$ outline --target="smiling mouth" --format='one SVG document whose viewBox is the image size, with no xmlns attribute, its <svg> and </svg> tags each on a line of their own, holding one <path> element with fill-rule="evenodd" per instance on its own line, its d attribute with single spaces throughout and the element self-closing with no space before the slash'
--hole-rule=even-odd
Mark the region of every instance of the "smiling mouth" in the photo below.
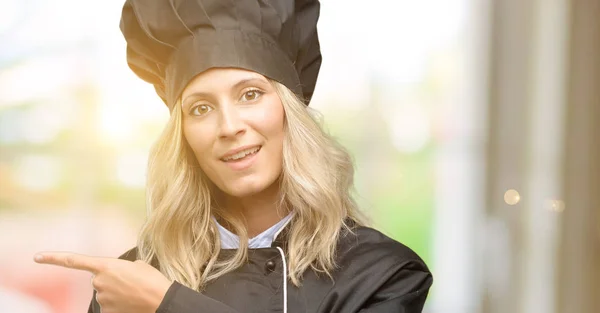
<svg viewBox="0 0 600 313">
<path fill-rule="evenodd" d="M 257 153 L 262 147 L 263 146 L 258 146 L 241 151 L 233 155 L 223 158 L 221 158 L 221 161 L 226 162 L 234 162 L 242 160 L 247 158 Z"/>
</svg>

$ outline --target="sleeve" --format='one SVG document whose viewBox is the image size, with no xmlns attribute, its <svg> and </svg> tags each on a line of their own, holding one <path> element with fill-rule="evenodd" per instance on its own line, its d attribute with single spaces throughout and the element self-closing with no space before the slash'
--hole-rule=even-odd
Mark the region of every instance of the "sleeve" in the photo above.
<svg viewBox="0 0 600 313">
<path fill-rule="evenodd" d="M 229 306 L 202 294 L 175 281 L 168 290 L 156 313 L 227 313 L 240 313 Z"/>
<path fill-rule="evenodd" d="M 403 268 L 395 273 L 371 295 L 367 301 L 358 312 L 364 313 L 421 313 L 430 288 L 433 282 L 432 276 L 425 266 L 419 262 L 413 262 L 409 268 Z"/>
</svg>

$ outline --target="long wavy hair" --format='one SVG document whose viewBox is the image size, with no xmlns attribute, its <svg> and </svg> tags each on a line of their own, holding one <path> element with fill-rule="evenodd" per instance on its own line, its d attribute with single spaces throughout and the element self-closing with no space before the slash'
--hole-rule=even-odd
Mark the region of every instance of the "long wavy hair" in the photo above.
<svg viewBox="0 0 600 313">
<path fill-rule="evenodd" d="M 138 258 L 147 262 L 158 261 L 162 273 L 167 277 L 193 289 L 200 291 L 209 282 L 241 266 L 247 259 L 248 251 L 247 246 L 248 238 L 244 221 L 232 215 L 217 213 L 214 186 L 201 170 L 196 159 L 183 134 L 181 105 L 175 105 L 168 123 L 152 149 L 149 158 L 147 184 L 147 219 L 142 228 L 138 240 Z M 317 113 L 309 108 L 289 89 L 277 82 L 270 80 L 282 102 L 285 113 L 282 172 L 279 178 L 280 190 L 280 205 L 291 209 L 294 214 L 289 226 L 286 261 L 288 265 L 289 278 L 295 286 L 301 285 L 302 274 L 309 269 L 331 277 L 331 272 L 336 268 L 335 259 L 336 243 L 343 229 L 350 229 L 346 222 L 348 218 L 359 225 L 363 225 L 365 220 L 352 196 L 354 170 L 351 156 L 338 142 L 324 131 Z M 240 247 L 233 256 L 219 259 L 220 239 L 214 217 L 216 213 L 224 220 L 240 238 Z"/>
</svg>

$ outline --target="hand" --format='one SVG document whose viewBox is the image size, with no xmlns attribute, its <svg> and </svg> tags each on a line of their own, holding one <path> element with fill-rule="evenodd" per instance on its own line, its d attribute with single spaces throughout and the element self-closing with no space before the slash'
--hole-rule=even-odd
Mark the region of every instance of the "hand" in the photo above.
<svg viewBox="0 0 600 313">
<path fill-rule="evenodd" d="M 153 313 L 157 310 L 172 282 L 159 271 L 150 265 L 140 260 L 133 262 L 127 260 L 90 256 L 65 252 L 45 252 L 36 254 L 34 258 L 35 262 L 60 266 L 68 268 L 87 271 L 93 274 L 92 283 L 93 288 L 97 291 L 96 298 L 102 309 L 102 313 L 128 313 L 132 312 Z"/>
</svg>

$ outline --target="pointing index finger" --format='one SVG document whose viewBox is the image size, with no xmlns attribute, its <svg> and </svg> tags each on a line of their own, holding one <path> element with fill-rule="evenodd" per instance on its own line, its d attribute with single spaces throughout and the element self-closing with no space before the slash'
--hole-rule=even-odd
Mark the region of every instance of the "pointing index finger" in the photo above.
<svg viewBox="0 0 600 313">
<path fill-rule="evenodd" d="M 95 257 L 79 254 L 67 252 L 43 252 L 35 255 L 34 260 L 38 263 L 56 265 L 73 269 L 84 270 L 96 274 L 104 269 L 106 261 L 104 258 Z"/>
</svg>

